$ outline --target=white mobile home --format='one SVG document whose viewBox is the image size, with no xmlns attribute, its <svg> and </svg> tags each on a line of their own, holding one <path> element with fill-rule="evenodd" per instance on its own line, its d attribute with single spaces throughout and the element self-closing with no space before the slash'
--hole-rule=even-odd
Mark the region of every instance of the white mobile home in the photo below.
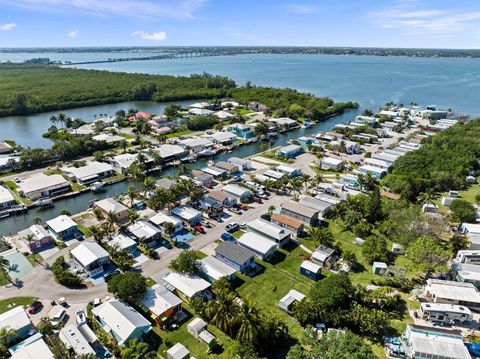
<svg viewBox="0 0 480 359">
<path fill-rule="evenodd" d="M 247 223 L 247 229 L 273 241 L 279 245 L 279 247 L 283 247 L 291 238 L 292 233 L 288 230 L 284 228 L 262 219 L 256 219 Z"/>
<path fill-rule="evenodd" d="M 54 196 L 70 191 L 71 188 L 69 183 L 67 182 L 63 176 L 56 174 L 49 176 L 42 174 L 36 174 L 31 177 L 24 180 L 18 184 L 18 192 L 22 195 L 32 200 L 36 200 L 43 197 L 50 197 Z"/>
<path fill-rule="evenodd" d="M 471 311 L 467 307 L 463 306 L 447 304 L 439 303 L 421 303 L 420 312 L 423 318 L 433 323 L 442 325 L 445 324 L 461 323 L 466 322 L 473 320 L 473 316 Z"/>
<path fill-rule="evenodd" d="M 269 260 L 273 255 L 276 252 L 277 244 L 273 241 L 255 233 L 251 232 L 247 232 L 240 237 L 237 241 L 239 245 L 250 250 L 254 252 L 257 257 L 262 260 Z"/>
</svg>

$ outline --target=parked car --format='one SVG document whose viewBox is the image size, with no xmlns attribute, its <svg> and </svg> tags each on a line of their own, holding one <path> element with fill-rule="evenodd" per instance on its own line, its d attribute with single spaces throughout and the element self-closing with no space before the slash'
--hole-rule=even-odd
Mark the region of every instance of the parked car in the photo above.
<svg viewBox="0 0 480 359">
<path fill-rule="evenodd" d="M 213 185 L 209 183 L 205 184 L 204 183 L 204 187 L 209 188 L 207 189 L 212 189 L 213 187 Z"/>
<path fill-rule="evenodd" d="M 66 313 L 66 309 L 64 308 L 60 308 L 56 314 L 51 318 L 51 323 L 54 328 L 58 328 L 62 323 L 65 319 Z"/>
<path fill-rule="evenodd" d="M 257 194 L 257 198 L 258 197 L 262 199 L 268 199 L 268 195 L 265 193 L 261 194 Z"/>
<path fill-rule="evenodd" d="M 247 226 L 245 222 L 239 224 L 240 228 L 244 230 L 245 229 L 247 229 Z"/>
<path fill-rule="evenodd" d="M 193 226 L 193 228 L 194 230 L 199 232 L 203 234 L 206 233 L 205 229 L 200 225 L 195 225 L 197 226 Z"/>
<path fill-rule="evenodd" d="M 243 210 L 248 210 L 249 207 L 247 206 L 249 205 L 243 204 L 239 206 L 241 207 L 240 208 Z"/>
<path fill-rule="evenodd" d="M 221 235 L 221 239 L 223 239 L 225 241 L 231 242 L 235 243 L 236 242 L 236 238 L 230 234 L 228 233 L 224 233 Z"/>
<path fill-rule="evenodd" d="M 226 226 L 226 228 L 227 232 L 232 233 L 238 230 L 239 230 L 239 226 L 238 222 L 232 222 L 230 223 Z"/>
<path fill-rule="evenodd" d="M 87 319 L 85 314 L 83 310 L 78 310 L 76 313 L 76 321 L 78 326 L 80 326 L 87 323 Z"/>
<path fill-rule="evenodd" d="M 28 312 L 29 314 L 33 314 L 37 312 L 43 305 L 40 301 L 34 301 L 34 302 L 30 304 L 28 308 Z"/>
<path fill-rule="evenodd" d="M 270 215 L 268 214 L 262 214 L 261 217 L 261 219 L 268 221 L 272 220 L 271 219 Z"/>
<path fill-rule="evenodd" d="M 165 239 L 161 241 L 161 246 L 162 246 L 168 249 L 172 249 L 173 248 L 171 244 L 168 240 Z"/>
<path fill-rule="evenodd" d="M 211 228 L 212 226 L 209 222 L 205 220 L 201 220 L 200 222 L 202 226 L 207 228 Z"/>
<path fill-rule="evenodd" d="M 241 210 L 235 207 L 233 207 L 229 209 L 230 211 L 236 214 L 240 215 L 243 213 L 240 211 Z"/>
<path fill-rule="evenodd" d="M 253 197 L 253 201 L 260 204 L 263 203 L 262 199 L 258 197 Z"/>
</svg>

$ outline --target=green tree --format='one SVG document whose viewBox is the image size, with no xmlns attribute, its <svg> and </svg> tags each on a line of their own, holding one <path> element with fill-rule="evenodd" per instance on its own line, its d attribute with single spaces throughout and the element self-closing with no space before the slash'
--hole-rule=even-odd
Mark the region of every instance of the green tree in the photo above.
<svg viewBox="0 0 480 359">
<path fill-rule="evenodd" d="M 108 291 L 114 294 L 118 298 L 131 303 L 137 302 L 140 298 L 141 300 L 147 289 L 146 279 L 141 273 L 135 272 L 128 272 L 126 273 L 117 275 L 112 277 L 108 282 L 107 287 Z"/>
<path fill-rule="evenodd" d="M 386 240 L 382 237 L 376 236 L 367 237 L 361 247 L 363 256 L 367 262 L 367 263 L 371 264 L 376 261 L 385 262 L 388 258 L 388 251 L 387 244 Z"/>
<path fill-rule="evenodd" d="M 9 260 L 3 257 L 0 257 L 0 270 L 3 276 L 8 282 L 12 283 L 12 281 L 8 273 L 10 269 L 10 264 Z"/>
<path fill-rule="evenodd" d="M 126 346 L 122 348 L 120 355 L 121 359 L 152 359 L 157 358 L 156 352 L 151 350 L 150 346 L 146 342 L 142 342 L 137 339 L 132 339 Z"/>
<path fill-rule="evenodd" d="M 426 277 L 437 271 L 442 271 L 447 269 L 447 263 L 450 257 L 450 253 L 443 245 L 429 237 L 420 237 L 407 248 L 406 253 L 411 262 L 410 268 L 415 271 L 421 271 L 425 273 Z"/>
<path fill-rule="evenodd" d="M 308 239 L 312 241 L 316 247 L 320 245 L 331 246 L 333 243 L 333 235 L 329 229 L 324 227 L 309 227 L 307 232 L 308 238 Z"/>
<path fill-rule="evenodd" d="M 252 305 L 245 301 L 238 309 L 234 318 L 235 324 L 238 328 L 236 338 L 239 342 L 244 343 L 253 343 L 256 338 L 258 338 L 259 334 L 261 330 L 261 318 L 259 313 L 257 309 Z"/>
<path fill-rule="evenodd" d="M 475 207 L 469 202 L 465 200 L 461 199 L 455 199 L 450 205 L 451 214 L 452 220 L 457 222 L 464 223 L 464 222 L 469 223 L 474 223 L 476 219 L 475 212 Z"/>
<path fill-rule="evenodd" d="M 175 259 L 171 261 L 170 266 L 173 270 L 179 273 L 184 274 L 197 274 L 199 271 L 197 262 L 199 258 L 195 251 L 191 250 L 183 250 Z"/>
<path fill-rule="evenodd" d="M 132 207 L 134 202 L 137 197 L 138 193 L 136 189 L 133 185 L 129 185 L 127 188 L 126 194 L 129 199 L 130 207 Z"/>
<path fill-rule="evenodd" d="M 236 296 L 234 292 L 226 290 L 216 293 L 216 299 L 212 301 L 208 302 L 207 306 L 206 311 L 211 318 L 211 323 L 220 329 L 220 330 L 229 335 L 232 336 L 233 332 L 233 327 L 235 318 L 238 311 L 238 306 L 234 301 Z"/>
</svg>

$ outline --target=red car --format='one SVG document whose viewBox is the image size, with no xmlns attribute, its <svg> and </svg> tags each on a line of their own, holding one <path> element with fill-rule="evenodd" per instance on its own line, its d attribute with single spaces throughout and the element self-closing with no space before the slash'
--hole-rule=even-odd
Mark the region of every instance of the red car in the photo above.
<svg viewBox="0 0 480 359">
<path fill-rule="evenodd" d="M 195 225 L 197 226 L 193 226 L 193 228 L 194 230 L 199 232 L 203 234 L 206 233 L 204 229 L 201 225 Z"/>
<path fill-rule="evenodd" d="M 204 183 L 204 187 L 209 188 L 207 189 L 212 189 L 213 187 L 213 185 L 209 183 L 205 184 Z"/>
<path fill-rule="evenodd" d="M 28 312 L 29 314 L 33 314 L 35 313 L 43 306 L 41 302 L 39 301 L 34 301 L 28 308 Z"/>
<path fill-rule="evenodd" d="M 239 206 L 241 207 L 240 208 L 243 210 L 248 210 L 249 206 L 248 208 L 248 205 L 243 204 Z"/>
</svg>

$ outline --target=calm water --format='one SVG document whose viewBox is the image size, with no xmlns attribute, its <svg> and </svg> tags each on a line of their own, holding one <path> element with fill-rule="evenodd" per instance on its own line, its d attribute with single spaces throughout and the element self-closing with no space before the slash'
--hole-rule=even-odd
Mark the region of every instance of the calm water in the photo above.
<svg viewBox="0 0 480 359">
<path fill-rule="evenodd" d="M 39 216 L 43 222 L 53 218 L 58 215 L 61 210 L 65 209 L 73 214 L 87 209 L 90 201 L 118 195 L 126 191 L 127 187 L 131 184 L 135 184 L 138 188 L 142 188 L 142 185 L 124 181 L 107 187 L 105 191 L 100 193 L 87 192 L 79 196 L 67 199 L 56 201 L 54 207 L 42 210 L 38 209 L 29 210 L 26 214 L 0 220 L 0 235 L 4 234 L 15 233 L 31 225 L 34 217 Z M 349 121 L 356 115 L 357 111 L 351 111 L 340 116 L 334 117 L 307 129 L 301 129 L 281 134 L 275 140 L 275 146 L 284 145 L 291 139 L 329 129 L 336 124 Z M 231 153 L 224 152 L 217 155 L 214 159 L 218 161 L 227 159 L 234 156 L 243 158 L 260 152 L 260 141 L 255 144 L 247 145 L 240 147 Z M 170 168 L 153 177 L 158 178 L 162 176 L 173 175 L 177 172 L 177 168 Z M 207 159 L 205 159 L 190 165 L 191 168 L 200 168 L 206 165 Z"/>
</svg>

